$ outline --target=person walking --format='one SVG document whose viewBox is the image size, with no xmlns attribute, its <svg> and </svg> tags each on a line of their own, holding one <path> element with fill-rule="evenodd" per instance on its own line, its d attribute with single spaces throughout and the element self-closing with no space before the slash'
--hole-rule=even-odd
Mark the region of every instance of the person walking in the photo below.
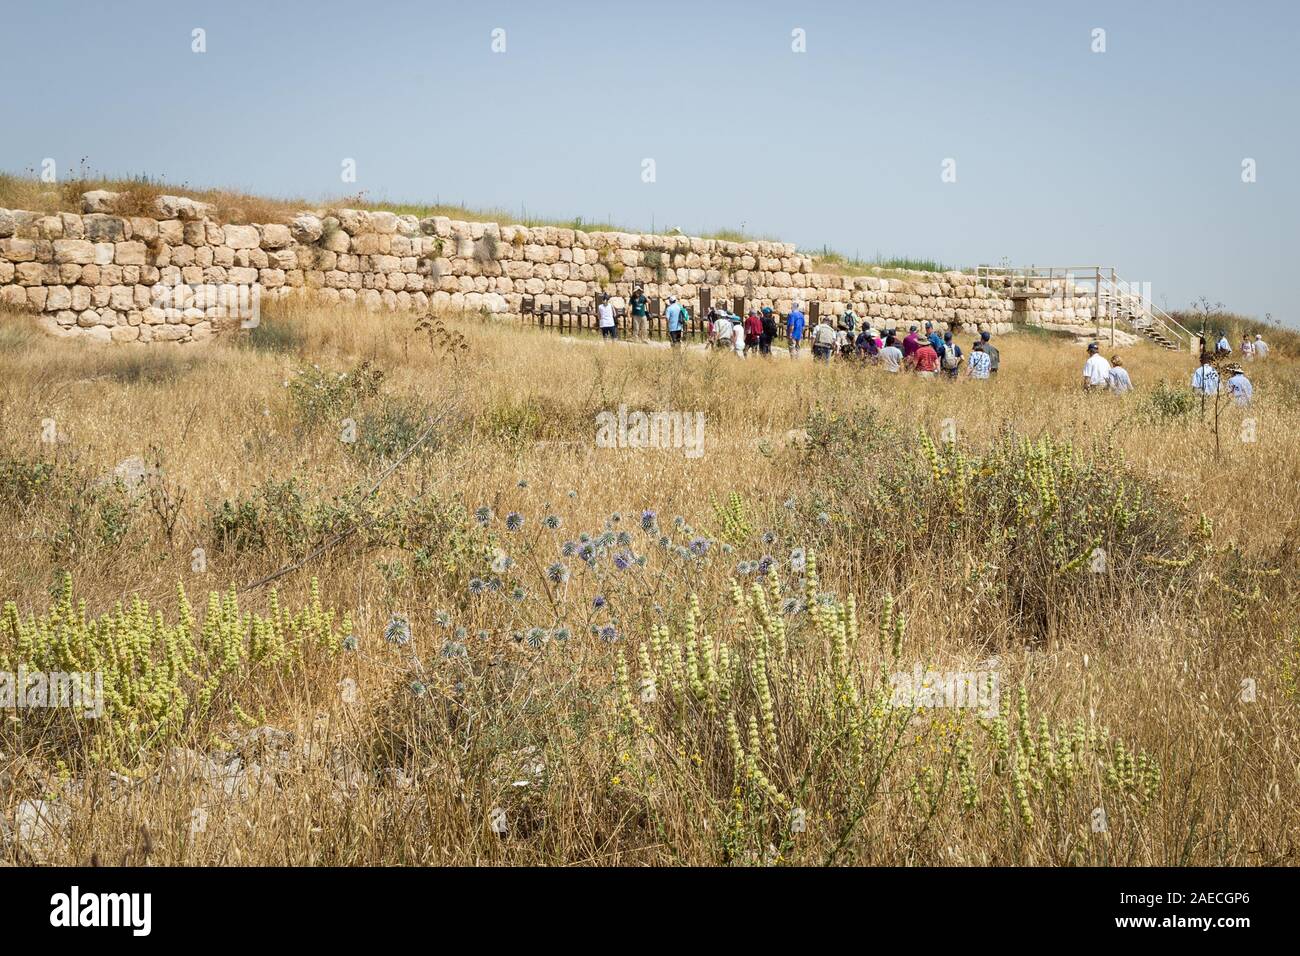
<svg viewBox="0 0 1300 956">
<path fill-rule="evenodd" d="M 1110 361 L 1110 369 L 1107 384 L 1112 394 L 1124 394 L 1132 390 L 1132 383 L 1128 371 L 1124 367 L 1120 355 L 1113 355 Z"/>
<path fill-rule="evenodd" d="M 770 306 L 762 308 L 761 319 L 762 332 L 760 339 L 760 353 L 767 356 L 771 356 L 771 345 L 776 336 L 778 331 L 773 310 Z"/>
<path fill-rule="evenodd" d="M 814 328 L 811 336 L 814 359 L 828 364 L 836 345 L 836 332 L 832 327 L 826 317 L 821 317 L 818 323 Z"/>
<path fill-rule="evenodd" d="M 1201 355 L 1199 367 L 1194 371 L 1191 381 L 1192 390 L 1203 396 L 1212 396 L 1218 393 L 1220 389 L 1220 375 L 1213 365 L 1214 356 L 1207 352 Z"/>
<path fill-rule="evenodd" d="M 1257 358 L 1262 359 L 1267 358 L 1269 351 L 1269 347 L 1262 337 L 1262 335 L 1257 333 L 1255 336 L 1254 347 L 1254 352 Z"/>
<path fill-rule="evenodd" d="M 746 332 L 746 351 L 760 351 L 763 332 L 762 321 L 759 316 L 757 310 L 751 310 L 745 322 Z"/>
<path fill-rule="evenodd" d="M 1227 384 L 1227 391 L 1237 405 L 1244 407 L 1250 405 L 1253 399 L 1253 386 L 1240 365 L 1232 365 L 1227 370 L 1230 375 Z"/>
<path fill-rule="evenodd" d="M 1247 361 L 1253 361 L 1254 357 L 1254 345 L 1253 341 L 1248 334 L 1243 334 L 1241 341 L 1240 348 L 1243 358 Z"/>
<path fill-rule="evenodd" d="M 805 327 L 806 319 L 804 313 L 800 310 L 799 303 L 795 301 L 787 318 L 786 327 L 790 342 L 789 351 L 792 358 L 797 357 L 800 349 Z"/>
<path fill-rule="evenodd" d="M 857 317 L 853 309 L 852 304 L 849 304 L 841 317 L 841 321 L 846 331 L 850 333 L 855 333 L 857 329 Z"/>
<path fill-rule="evenodd" d="M 680 345 L 682 341 L 684 324 L 684 308 L 677 300 L 675 296 L 669 296 L 667 308 L 665 314 L 671 344 L 675 347 Z"/>
<path fill-rule="evenodd" d="M 732 334 L 733 348 L 737 357 L 743 359 L 746 357 L 746 330 L 743 322 L 739 321 L 738 316 L 732 325 Z"/>
<path fill-rule="evenodd" d="M 1000 353 L 996 346 L 991 343 L 991 335 L 987 330 L 980 333 L 980 341 L 983 347 L 983 351 L 990 357 L 990 376 L 995 377 L 998 372 L 1000 361 Z"/>
<path fill-rule="evenodd" d="M 1225 332 L 1220 329 L 1218 340 L 1216 346 L 1216 352 L 1222 355 L 1226 355 L 1231 354 L 1232 350 L 1227 336 Z"/>
<path fill-rule="evenodd" d="M 648 301 L 641 286 L 636 286 L 629 303 L 629 307 L 632 320 L 632 332 L 635 339 L 642 342 L 648 342 Z"/>
<path fill-rule="evenodd" d="M 730 316 L 725 309 L 721 308 L 717 310 L 713 328 L 715 345 L 720 349 L 730 350 L 733 344 L 732 339 L 733 324 Z"/>
<path fill-rule="evenodd" d="M 598 317 L 598 324 L 602 337 L 613 340 L 617 340 L 617 330 L 614 310 L 608 294 L 601 294 L 599 303 L 597 307 Z"/>
<path fill-rule="evenodd" d="M 984 349 L 984 343 L 976 340 L 967 359 L 967 373 L 970 378 L 978 380 L 987 380 L 991 373 L 991 358 Z"/>
<path fill-rule="evenodd" d="M 1110 364 L 1104 357 L 1099 354 L 1099 345 L 1095 342 L 1090 342 L 1087 348 L 1088 356 L 1083 369 L 1083 386 L 1086 391 L 1092 391 L 1106 387 L 1109 381 Z"/>
</svg>

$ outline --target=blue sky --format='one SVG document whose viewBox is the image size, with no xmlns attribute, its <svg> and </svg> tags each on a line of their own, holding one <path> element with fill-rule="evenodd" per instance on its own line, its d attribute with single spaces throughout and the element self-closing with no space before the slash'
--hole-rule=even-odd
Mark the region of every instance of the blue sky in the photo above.
<svg viewBox="0 0 1300 956">
<path fill-rule="evenodd" d="M 1013 264 L 1113 265 L 1129 280 L 1151 282 L 1156 303 L 1178 308 L 1203 295 L 1241 311 L 1300 325 L 1292 287 L 1299 208 L 1300 4 L 1289 2 L 826 2 L 333 2 L 7 2 L 3 14 L 7 92 L 0 169 L 19 173 L 52 156 L 66 174 L 84 157 L 96 173 L 157 175 L 172 181 L 316 199 L 365 190 L 369 198 L 443 201 L 690 231 L 731 227 L 849 253 L 929 257 L 964 266 L 1009 258 Z M 339 180 L 344 158 L 356 160 L 356 184 Z M 191 52 L 193 29 L 206 30 L 207 53 Z M 957 182 L 941 182 L 941 163 L 956 160 Z M 1242 183 L 1244 158 L 1256 160 L 1257 182 Z M 655 159 L 655 183 L 641 181 L 644 158 Z M 1095 28 L 1105 29 L 1106 52 L 1091 52 Z M 505 29 L 505 53 L 490 49 L 495 28 Z M 806 34 L 806 53 L 790 49 L 795 28 Z"/>
</svg>

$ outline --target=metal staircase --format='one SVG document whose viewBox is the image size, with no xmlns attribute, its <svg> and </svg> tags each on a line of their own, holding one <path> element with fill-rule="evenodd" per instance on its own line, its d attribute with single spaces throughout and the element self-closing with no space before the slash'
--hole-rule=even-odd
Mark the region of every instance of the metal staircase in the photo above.
<svg viewBox="0 0 1300 956">
<path fill-rule="evenodd" d="M 1091 312 L 1099 339 L 1106 324 L 1114 331 L 1117 323 L 1123 323 L 1153 343 L 1168 350 L 1196 349 L 1196 335 L 1151 301 L 1149 283 L 1129 283 L 1122 279 L 1113 267 L 1089 266 L 1044 266 L 1012 267 L 1004 264 L 999 266 L 980 265 L 976 270 L 977 284 L 982 285 L 1015 302 L 1019 311 L 1028 299 L 1060 298 L 1063 309 L 1067 303 Z"/>
</svg>

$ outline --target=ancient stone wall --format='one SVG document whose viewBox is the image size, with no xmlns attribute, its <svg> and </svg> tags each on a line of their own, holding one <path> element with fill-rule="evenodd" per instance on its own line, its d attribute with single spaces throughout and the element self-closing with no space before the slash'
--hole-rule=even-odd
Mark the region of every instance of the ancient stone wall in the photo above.
<svg viewBox="0 0 1300 956">
<path fill-rule="evenodd" d="M 744 296 L 748 305 L 771 305 L 784 313 L 795 303 L 818 302 L 823 313 L 838 314 L 851 303 L 859 315 L 891 325 L 925 321 L 1008 332 L 1013 314 L 1013 302 L 960 273 L 912 273 L 909 278 L 845 277 L 813 272 L 813 261 L 790 244 L 764 241 L 738 242 L 677 236 L 590 232 L 559 228 L 468 222 L 345 209 L 304 213 L 284 224 L 224 225 L 212 220 L 205 205 L 182 197 L 160 196 L 151 217 L 117 215 L 113 193 L 86 193 L 81 215 L 0 210 L 0 302 L 38 312 L 51 332 L 109 341 L 198 341 L 237 325 L 251 301 L 308 291 L 329 302 L 358 303 L 371 308 L 443 312 L 478 311 L 501 317 L 520 316 L 526 305 L 585 308 L 603 291 L 621 301 L 639 284 L 650 297 L 674 295 L 693 307 L 706 287 L 715 301 Z"/>
</svg>

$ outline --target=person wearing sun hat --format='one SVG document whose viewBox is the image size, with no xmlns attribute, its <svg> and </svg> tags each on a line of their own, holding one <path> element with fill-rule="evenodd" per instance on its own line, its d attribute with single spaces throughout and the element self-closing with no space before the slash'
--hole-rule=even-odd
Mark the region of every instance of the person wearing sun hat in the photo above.
<svg viewBox="0 0 1300 956">
<path fill-rule="evenodd" d="M 642 287 L 638 285 L 634 289 L 629 304 L 633 327 L 633 336 L 636 340 L 644 342 L 648 340 L 648 302 Z"/>
<path fill-rule="evenodd" d="M 1230 377 L 1227 382 L 1227 390 L 1236 404 L 1243 407 L 1249 405 L 1253 398 L 1253 386 L 1240 365 L 1229 365 L 1227 371 Z"/>
</svg>

